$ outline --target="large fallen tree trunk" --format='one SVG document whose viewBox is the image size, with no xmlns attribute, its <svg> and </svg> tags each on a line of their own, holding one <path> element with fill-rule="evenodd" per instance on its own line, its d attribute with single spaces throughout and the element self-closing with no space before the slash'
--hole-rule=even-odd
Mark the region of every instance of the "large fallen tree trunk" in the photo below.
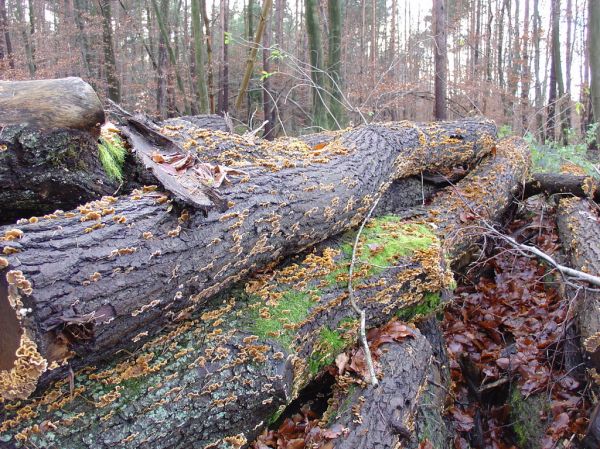
<svg viewBox="0 0 600 449">
<path fill-rule="evenodd" d="M 7 342 L 0 365 L 0 376 L 23 380 L 16 384 L 0 386 L 0 396 L 9 399 L 29 396 L 47 368 L 56 368 L 69 358 L 76 367 L 80 361 L 72 355 L 85 356 L 85 363 L 92 363 L 123 347 L 130 349 L 140 340 L 189 312 L 241 279 L 286 256 L 359 224 L 377 195 L 383 194 L 393 180 L 417 174 L 423 169 L 438 170 L 469 163 L 487 153 L 493 144 L 494 125 L 487 121 L 471 120 L 418 127 L 413 124 L 370 125 L 347 132 L 317 151 L 299 141 L 244 143 L 236 136 L 199 129 L 194 146 L 203 138 L 207 157 L 214 151 L 215 163 L 242 166 L 247 175 L 219 191 L 229 210 L 225 213 L 214 210 L 185 210 L 171 203 L 165 195 L 148 188 L 118 199 L 110 197 L 80 207 L 77 211 L 60 214 L 15 228 L 0 229 L 4 241 L 0 298 L 4 310 L 3 321 Z"/>
<path fill-rule="evenodd" d="M 557 212 L 557 222 L 561 241 L 570 258 L 571 267 L 596 276 L 600 275 L 600 218 L 597 205 L 591 201 L 577 198 L 567 198 L 560 201 Z M 600 384 L 600 294 L 597 290 L 582 288 L 576 289 L 570 289 L 575 300 L 574 307 L 574 317 L 582 348 L 582 352 L 587 365 L 590 381 L 594 387 L 593 391 L 597 392 Z M 583 442 L 583 447 L 594 448 L 600 446 L 600 403 L 597 403 L 591 416 L 589 426 Z"/>
<path fill-rule="evenodd" d="M 0 223 L 7 223 L 21 217 L 47 213 L 56 209 L 69 209 L 91 199 L 114 192 L 116 184 L 107 180 L 97 155 L 97 139 L 105 117 L 102 105 L 93 89 L 78 77 L 53 80 L 17 81 L 0 81 L 0 192 Z"/>
<path fill-rule="evenodd" d="M 250 440 L 312 381 L 342 352 L 356 341 L 358 321 L 350 304 L 346 290 L 353 238 L 349 235 L 329 240 L 307 255 L 271 273 L 265 273 L 230 295 L 209 300 L 202 310 L 181 316 L 182 321 L 169 327 L 138 351 L 99 369 L 90 367 L 75 373 L 70 387 L 68 380 L 59 382 L 30 401 L 5 407 L 0 441 L 21 446 L 86 448 L 131 447 L 147 448 L 208 447 L 240 447 Z M 451 285 L 441 241 L 434 234 L 452 228 L 456 236 L 465 235 L 461 230 L 472 228 L 477 220 L 463 220 L 468 210 L 479 210 L 478 219 L 494 221 L 499 218 L 521 182 L 527 167 L 525 160 L 526 144 L 513 141 L 499 146 L 497 155 L 485 161 L 454 188 L 439 194 L 423 217 L 411 220 L 388 216 L 376 219 L 365 228 L 359 243 L 354 288 L 359 306 L 366 311 L 370 327 L 383 324 L 400 312 L 405 319 L 417 313 L 413 308 L 425 299 L 439 301 L 439 291 Z M 447 252 L 455 258 L 461 258 L 462 238 L 447 241 Z M 472 189 L 482 192 L 479 198 L 461 199 Z M 401 411 L 410 419 L 414 397 Z M 387 422 L 393 435 L 384 441 L 397 441 L 396 427 Z M 370 414 L 365 421 L 370 427 L 379 416 Z M 452 205 L 447 214 L 442 208 Z"/>
</svg>

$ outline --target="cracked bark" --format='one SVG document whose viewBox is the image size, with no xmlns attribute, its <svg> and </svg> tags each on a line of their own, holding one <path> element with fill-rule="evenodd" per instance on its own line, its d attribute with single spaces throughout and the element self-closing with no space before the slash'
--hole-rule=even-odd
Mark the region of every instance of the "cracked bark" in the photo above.
<svg viewBox="0 0 600 449">
<path fill-rule="evenodd" d="M 22 301 L 25 315 L 17 326 L 35 342 L 38 352 L 51 365 L 62 360 L 73 351 L 72 364 L 77 366 L 113 356 L 115 349 L 136 347 L 130 340 L 143 331 L 150 337 L 186 310 L 202 307 L 206 300 L 277 261 L 358 224 L 362 219 L 375 195 L 385 191 L 392 181 L 419 173 L 422 169 L 444 170 L 457 165 L 468 164 L 486 154 L 493 144 L 494 125 L 489 121 L 467 120 L 422 126 L 410 123 L 364 126 L 342 134 L 316 155 L 295 140 L 249 143 L 238 136 L 204 130 L 195 136 L 193 149 L 200 148 L 206 160 L 230 165 L 243 159 L 249 160 L 247 179 L 237 180 L 219 192 L 230 205 L 228 212 L 187 210 L 169 201 L 164 194 L 148 189 L 118 199 L 108 198 L 83 206 L 78 210 L 19 226 L 22 236 L 14 239 L 7 234 L 13 227 L 0 228 L 8 264 L 1 272 L 4 285 L 9 273 L 18 272 L 32 288 L 15 291 Z M 8 295 L 1 294 L 0 302 L 8 302 Z"/>
<path fill-rule="evenodd" d="M 128 356 L 122 352 L 100 368 L 85 368 L 75 374 L 73 395 L 69 390 L 69 380 L 60 381 L 48 389 L 38 391 L 35 398 L 4 410 L 1 442 L 20 445 L 34 444 L 40 447 L 100 448 L 136 446 L 141 448 L 218 447 L 238 447 L 253 439 L 277 409 L 290 403 L 304 385 L 315 380 L 323 366 L 330 362 L 340 348 L 322 358 L 324 328 L 340 332 L 344 348 L 355 343 L 357 324 L 345 290 L 343 263 L 330 265 L 326 249 L 340 249 L 346 241 L 353 241 L 349 238 L 332 237 L 301 259 L 292 259 L 275 272 L 266 272 L 249 282 L 244 290 L 210 299 L 198 310 L 167 327 L 141 349 Z M 493 221 L 499 217 L 518 188 L 527 168 L 524 143 L 513 142 L 509 145 L 499 144 L 496 156 L 487 159 L 454 188 L 439 193 L 422 217 L 403 220 L 401 224 L 433 222 L 441 236 L 450 229 L 461 235 L 459 230 L 473 225 L 464 221 L 465 211 L 480 210 L 481 218 Z M 399 311 L 416 304 L 427 291 L 438 291 L 446 286 L 445 260 L 440 243 L 434 240 L 426 249 L 399 257 L 393 268 L 361 273 L 356 290 L 359 306 L 367 310 L 369 326 L 384 324 Z M 307 315 L 282 327 L 276 337 L 256 327 L 278 307 L 278 301 L 289 292 L 305 291 L 307 297 L 318 296 L 308 306 Z M 415 339 L 406 345 L 419 345 L 415 360 L 399 360 L 401 370 L 431 353 L 423 339 Z M 465 247 L 461 238 L 447 241 L 446 251 L 457 259 Z M 413 390 L 426 377 L 424 372 L 431 364 L 419 363 L 420 381 L 406 387 Z M 383 432 L 379 438 L 383 448 L 399 434 Z M 399 411 L 409 419 L 413 409 L 408 407 Z M 283 323 L 293 312 L 281 310 Z M 470 191 L 482 191 L 480 198 L 469 197 Z M 344 252 L 331 257 L 339 262 Z M 318 362 L 316 371 L 310 361 Z M 369 418 L 367 427 L 376 423 Z"/>
</svg>

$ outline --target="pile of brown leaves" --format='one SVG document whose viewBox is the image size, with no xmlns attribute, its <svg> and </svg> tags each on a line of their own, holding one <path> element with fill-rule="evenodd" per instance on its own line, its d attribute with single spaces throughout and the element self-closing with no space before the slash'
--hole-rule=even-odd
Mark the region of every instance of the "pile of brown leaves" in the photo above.
<svg viewBox="0 0 600 449">
<path fill-rule="evenodd" d="M 493 273 L 456 289 L 454 302 L 445 310 L 444 329 L 450 358 L 455 406 L 449 410 L 459 434 L 455 442 L 455 449 L 469 448 L 467 441 L 486 448 L 505 449 L 516 447 L 510 433 L 511 420 L 509 404 L 487 405 L 480 398 L 485 392 L 504 391 L 506 403 L 508 392 L 517 387 L 525 398 L 533 394 L 543 394 L 550 399 L 551 407 L 541 418 L 550 423 L 542 444 L 544 449 L 555 448 L 558 441 L 584 432 L 586 424 L 585 411 L 587 405 L 581 394 L 582 385 L 571 374 L 576 370 L 563 367 L 561 352 L 557 350 L 565 339 L 565 331 L 568 320 L 569 300 L 560 297 L 555 284 L 551 282 L 547 267 L 537 261 L 513 250 L 509 245 L 499 241 L 492 258 L 484 262 L 483 273 Z M 550 255 L 560 248 L 553 217 L 537 215 L 533 220 L 517 220 L 508 228 L 514 239 L 534 244 Z"/>
</svg>

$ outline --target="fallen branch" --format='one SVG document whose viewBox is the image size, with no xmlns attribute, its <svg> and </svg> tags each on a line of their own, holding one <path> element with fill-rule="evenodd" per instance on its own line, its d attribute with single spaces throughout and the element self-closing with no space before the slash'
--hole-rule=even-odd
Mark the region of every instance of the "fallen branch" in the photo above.
<svg viewBox="0 0 600 449">
<path fill-rule="evenodd" d="M 348 286 L 349 299 L 353 308 L 359 316 L 360 320 L 360 340 L 363 348 L 372 386 L 376 387 L 378 382 L 373 363 L 372 356 L 368 343 L 366 333 L 366 318 L 364 309 L 358 307 L 355 297 L 353 285 L 354 265 L 355 267 L 357 249 L 361 235 L 365 225 L 369 220 L 373 212 L 379 203 L 380 197 L 378 197 L 374 202 L 362 223 L 356 235 L 353 247 L 350 265 L 349 269 Z"/>
</svg>

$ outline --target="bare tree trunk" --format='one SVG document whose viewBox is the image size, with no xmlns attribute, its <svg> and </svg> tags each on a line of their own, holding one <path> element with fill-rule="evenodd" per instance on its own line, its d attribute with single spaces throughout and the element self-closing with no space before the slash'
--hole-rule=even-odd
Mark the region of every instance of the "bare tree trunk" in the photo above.
<svg viewBox="0 0 600 449">
<path fill-rule="evenodd" d="M 9 25 L 6 8 L 6 0 L 0 0 L 0 31 L 3 35 L 6 48 L 6 54 L 10 68 L 13 69 L 15 68 L 14 62 L 14 58 L 9 30 Z"/>
<path fill-rule="evenodd" d="M 18 23 L 21 29 L 21 33 L 23 41 L 25 48 L 27 64 L 30 76 L 33 77 L 35 76 L 36 68 L 34 57 L 34 52 L 24 15 L 23 11 L 22 0 L 17 0 L 15 3 L 15 11 Z"/>
<path fill-rule="evenodd" d="M 318 20 L 318 15 L 316 9 L 316 0 L 304 0 L 305 7 L 306 29 L 308 35 L 311 69 L 312 89 L 312 122 L 314 126 L 325 129 L 327 128 L 328 116 L 325 104 L 324 97 L 326 94 L 326 82 L 324 72 L 323 47 L 321 41 L 321 31 Z"/>
<path fill-rule="evenodd" d="M 589 50 L 589 61 L 591 77 L 590 87 L 591 93 L 591 100 L 594 116 L 594 121 L 600 121 L 600 2 L 593 0 L 589 0 L 589 6 L 588 29 L 589 36 L 588 40 Z M 596 137 L 596 147 L 600 147 L 600 127 L 598 125 Z"/>
<path fill-rule="evenodd" d="M 218 112 L 221 113 L 227 112 L 228 108 L 228 94 L 229 96 L 228 87 L 228 46 L 229 42 L 228 21 L 229 11 L 228 0 L 222 0 L 220 3 L 220 19 L 222 35 L 221 36 L 221 54 L 219 70 L 219 85 L 218 108 Z"/>
<path fill-rule="evenodd" d="M 157 81 L 157 91 L 156 95 L 157 101 L 157 113 L 160 118 L 164 119 L 168 117 L 167 98 L 167 85 L 168 59 L 165 38 L 163 34 L 159 32 L 158 43 Z M 168 14 L 168 0 L 161 0 L 160 7 L 164 14 Z"/>
<path fill-rule="evenodd" d="M 446 15 L 445 0 L 434 0 L 433 6 L 434 28 L 434 57 L 435 63 L 434 86 L 434 109 L 433 113 L 436 120 L 446 120 L 447 114 L 446 94 L 447 90 L 447 36 Z"/>
<path fill-rule="evenodd" d="M 111 0 L 99 0 L 99 4 L 102 17 L 103 40 L 104 58 L 104 64 L 108 88 L 108 97 L 113 101 L 120 104 L 121 98 L 121 87 L 119 78 L 117 72 L 113 40 Z"/>
<path fill-rule="evenodd" d="M 533 14 L 534 58 L 535 84 L 535 111 L 537 133 L 542 143 L 546 140 L 545 134 L 542 95 L 542 84 L 540 76 L 540 62 L 541 58 L 540 45 L 540 41 L 542 33 L 541 28 L 541 19 L 539 11 L 539 0 L 533 0 L 534 2 Z"/>
<path fill-rule="evenodd" d="M 207 12 L 206 0 L 200 0 L 201 11 L 204 22 L 206 41 L 207 67 L 208 96 L 210 113 L 215 114 L 214 76 L 213 59 L 213 44 L 210 23 L 210 19 Z"/>
<path fill-rule="evenodd" d="M 523 50 L 523 61 L 521 75 L 521 125 L 523 133 L 524 133 L 528 130 L 529 96 L 531 77 L 529 58 L 529 8 L 530 0 L 524 0 L 524 18 L 522 46 Z"/>
<path fill-rule="evenodd" d="M 203 0 L 191 0 L 192 13 L 192 32 L 194 40 L 194 76 L 196 95 L 200 113 L 205 114 L 209 112 L 209 102 L 207 88 L 205 80 L 204 54 L 203 35 L 201 21 L 201 7 L 200 2 Z"/>
<path fill-rule="evenodd" d="M 344 128 L 343 111 L 343 97 L 341 89 L 342 80 L 341 75 L 341 64 L 342 17 L 341 4 L 341 0 L 328 0 L 329 31 L 328 58 L 328 65 L 327 70 L 331 87 L 331 94 L 329 103 L 330 119 L 330 129 Z"/>
<path fill-rule="evenodd" d="M 272 21 L 269 17 L 267 27 L 263 40 L 263 46 L 264 48 L 262 53 L 264 77 L 262 84 L 263 84 L 263 90 L 262 94 L 263 98 L 263 111 L 264 119 L 266 122 L 264 127 L 263 138 L 271 140 L 275 137 L 274 134 L 273 107 L 270 88 L 270 51 L 272 28 Z"/>
</svg>

